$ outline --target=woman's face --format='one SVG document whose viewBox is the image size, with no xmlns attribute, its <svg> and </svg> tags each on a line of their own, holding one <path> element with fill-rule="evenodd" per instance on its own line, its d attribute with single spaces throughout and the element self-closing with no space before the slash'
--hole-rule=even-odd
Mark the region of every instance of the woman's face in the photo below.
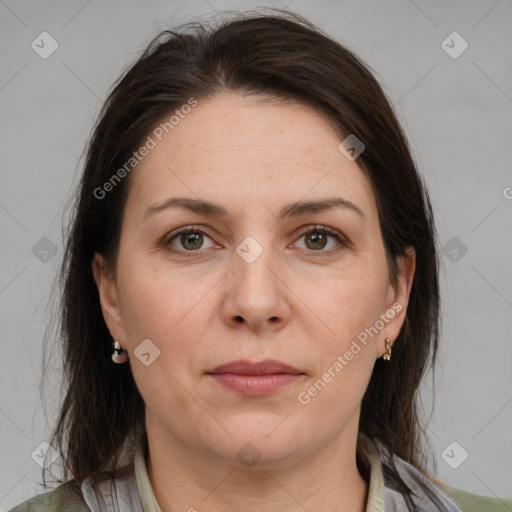
<svg viewBox="0 0 512 512">
<path fill-rule="evenodd" d="M 156 144 L 134 169 L 124 214 L 116 276 L 109 276 L 101 256 L 96 255 L 93 267 L 100 294 L 104 317 L 112 335 L 127 351 L 135 380 L 146 405 L 146 429 L 193 452 L 239 465 L 261 457 L 260 464 L 286 464 L 309 457 L 337 441 L 356 437 L 362 398 L 377 358 L 385 352 L 385 337 L 395 340 L 403 322 L 414 269 L 414 254 L 402 265 L 397 287 L 390 284 L 376 205 L 370 183 L 355 161 L 348 160 L 338 148 L 341 141 L 319 113 L 299 103 L 280 103 L 228 94 L 200 102 L 167 133 L 163 130 L 149 134 Z M 294 374 L 271 364 L 264 369 L 274 375 L 246 375 L 252 370 L 241 366 L 212 374 L 220 365 L 241 360 L 251 364 L 273 359 L 296 369 Z M 164 207 L 174 197 L 182 200 Z"/>
</svg>

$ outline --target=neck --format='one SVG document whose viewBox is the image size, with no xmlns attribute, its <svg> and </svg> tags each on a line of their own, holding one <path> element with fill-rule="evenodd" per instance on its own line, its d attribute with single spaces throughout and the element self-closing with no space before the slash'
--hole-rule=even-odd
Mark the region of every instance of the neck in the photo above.
<svg viewBox="0 0 512 512">
<path fill-rule="evenodd" d="M 357 430 L 349 442 L 335 440 L 301 461 L 288 464 L 281 463 L 265 469 L 243 468 L 193 450 L 153 429 L 148 429 L 149 454 L 146 463 L 148 474 L 154 494 L 162 512 L 175 512 L 180 511 L 197 512 L 206 509 L 210 512 L 233 512 L 242 510 L 249 512 L 266 512 L 269 508 L 286 512 L 301 510 L 315 511 L 322 510 L 364 512 L 366 508 L 368 489 L 368 484 L 358 471 L 356 460 L 356 450 Z"/>
</svg>

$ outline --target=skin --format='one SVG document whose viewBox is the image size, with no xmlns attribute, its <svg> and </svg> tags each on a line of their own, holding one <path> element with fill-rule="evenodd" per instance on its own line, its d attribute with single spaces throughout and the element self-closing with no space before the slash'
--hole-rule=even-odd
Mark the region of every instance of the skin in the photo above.
<svg viewBox="0 0 512 512">
<path fill-rule="evenodd" d="M 365 511 L 368 486 L 356 467 L 356 441 L 361 402 L 377 358 L 385 352 L 385 337 L 395 340 L 404 321 L 415 265 L 414 251 L 401 261 L 397 286 L 390 283 L 376 205 L 370 183 L 355 161 L 350 161 L 337 149 L 341 141 L 330 124 L 316 111 L 302 104 L 228 94 L 201 101 L 135 168 L 123 218 L 119 256 L 114 274 L 109 272 L 101 255 L 96 253 L 92 263 L 104 317 L 111 334 L 129 354 L 129 363 L 146 406 L 146 423 L 150 454 L 146 463 L 153 490 L 162 511 L 206 510 L 210 511 L 325 510 Z M 240 359 L 255 361 L 278 359 L 304 372 L 296 382 L 267 396 L 246 396 L 218 385 L 206 372 L 223 363 Z M 306 406 L 297 401 L 298 393 L 306 391 L 349 349 L 353 340 L 397 303 L 404 307 L 340 371 Z M 279 210 L 290 203 L 343 196 L 363 211 L 364 219 L 346 207 L 277 220 Z M 223 204 L 231 216 L 222 219 L 171 207 L 143 218 L 147 209 L 177 195 Z M 264 250 L 251 264 L 244 260 L 235 250 L 250 235 Z M 160 349 L 160 355 L 146 367 L 133 352 L 147 338 Z M 207 232 L 196 246 L 178 236 L 165 245 L 176 229 L 190 225 Z M 236 455 L 250 441 L 262 456 L 256 465 L 247 468 Z M 346 243 L 329 236 L 319 242 L 305 233 L 319 224 L 340 232 Z M 196 249 L 196 256 L 183 255 Z"/>
</svg>

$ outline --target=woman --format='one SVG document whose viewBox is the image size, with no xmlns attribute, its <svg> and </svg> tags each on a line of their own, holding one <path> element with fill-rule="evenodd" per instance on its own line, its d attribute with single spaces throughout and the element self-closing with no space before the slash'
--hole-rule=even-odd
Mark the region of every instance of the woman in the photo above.
<svg viewBox="0 0 512 512">
<path fill-rule="evenodd" d="M 51 443 L 63 455 L 65 475 L 60 486 L 13 509 L 19 512 L 27 510 L 234 511 L 342 510 L 346 511 L 491 510 L 498 501 L 441 488 L 428 477 L 416 398 L 423 374 L 435 362 L 439 329 L 438 263 L 434 224 L 429 199 L 392 108 L 374 77 L 357 57 L 302 18 L 284 12 L 232 18 L 213 29 L 194 23 L 159 35 L 116 85 L 105 103 L 90 143 L 63 267 L 64 285 L 62 327 L 68 390 Z M 479 501 L 476 507 L 462 505 L 465 498 Z"/>
</svg>

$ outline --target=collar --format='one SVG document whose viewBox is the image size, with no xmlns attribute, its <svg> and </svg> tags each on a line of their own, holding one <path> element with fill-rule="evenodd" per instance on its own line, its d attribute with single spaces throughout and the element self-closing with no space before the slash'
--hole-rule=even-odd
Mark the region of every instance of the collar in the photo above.
<svg viewBox="0 0 512 512">
<path fill-rule="evenodd" d="M 147 448 L 147 439 L 146 434 L 143 434 L 139 440 L 135 454 L 134 462 L 134 466 L 136 482 L 142 507 L 142 512 L 162 512 L 155 497 L 152 489 L 147 470 L 145 459 L 145 448 Z"/>
</svg>

